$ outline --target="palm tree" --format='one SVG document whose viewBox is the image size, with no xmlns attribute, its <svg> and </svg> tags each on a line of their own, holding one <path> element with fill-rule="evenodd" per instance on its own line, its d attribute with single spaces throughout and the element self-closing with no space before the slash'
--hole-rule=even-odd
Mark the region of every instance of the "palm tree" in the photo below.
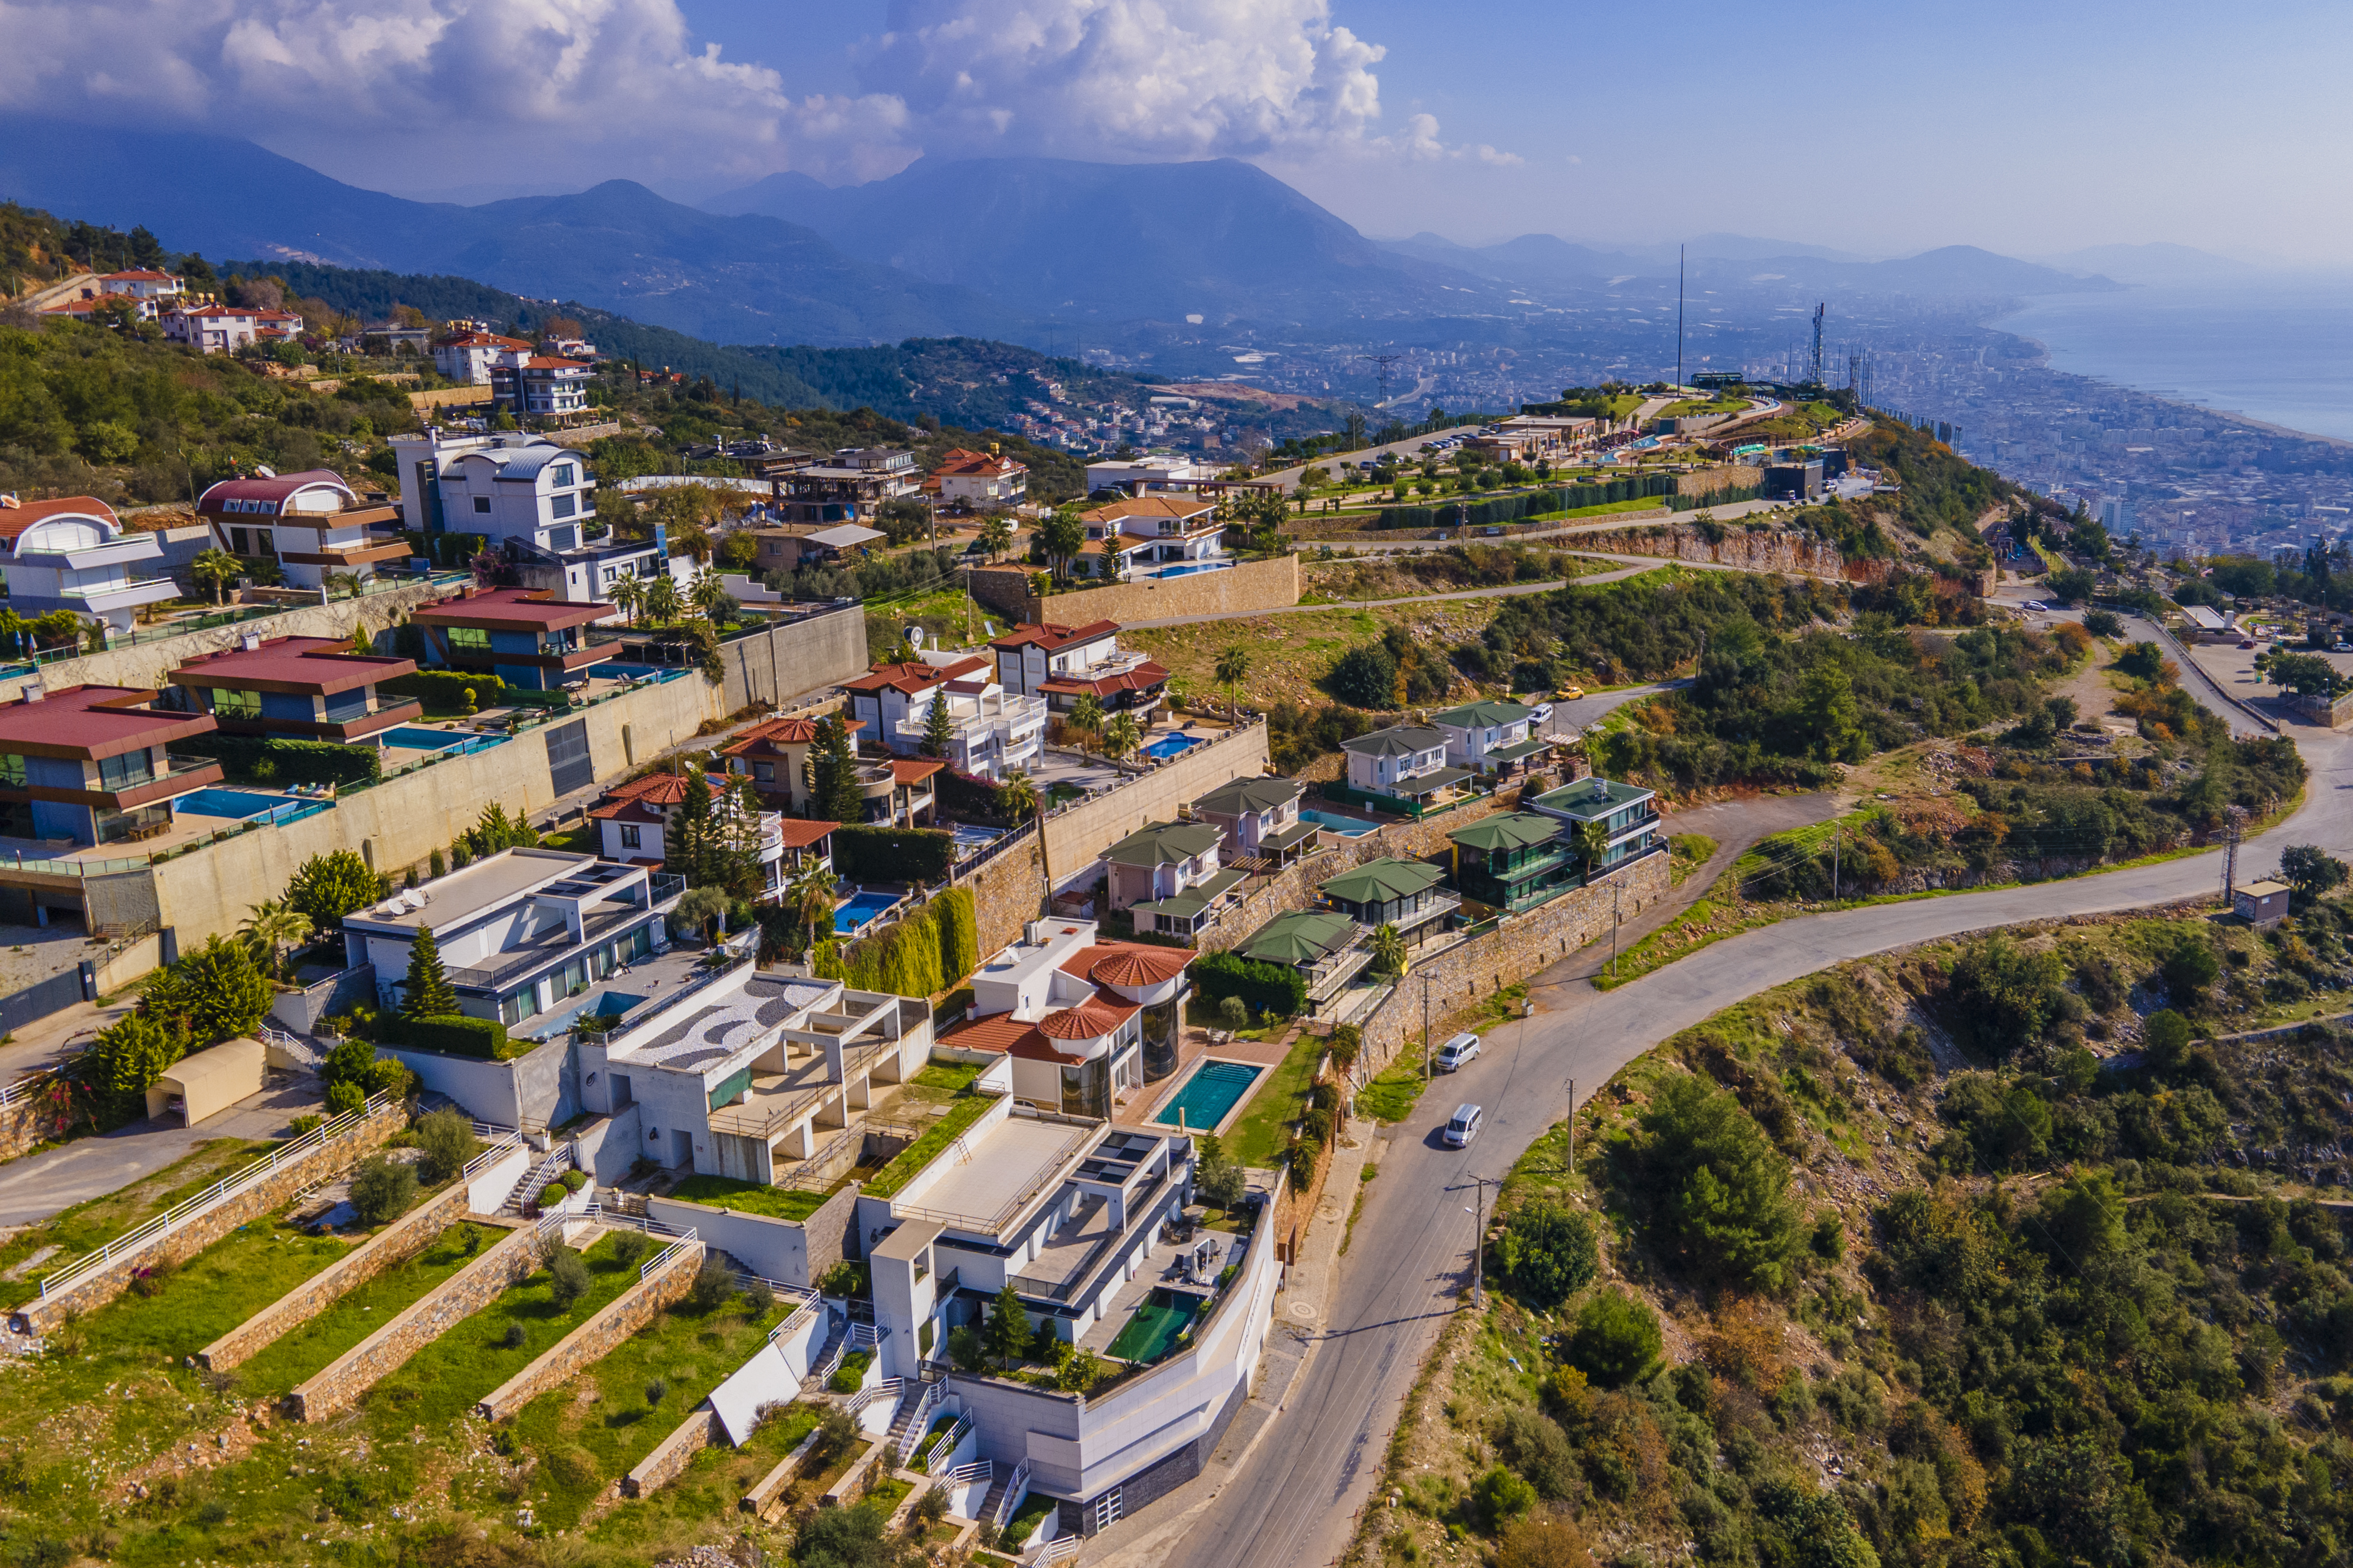
<svg viewBox="0 0 2353 1568">
<path fill-rule="evenodd" d="M 818 858 L 806 858 L 786 889 L 790 907 L 807 931 L 808 947 L 813 948 L 830 929 L 838 882 L 831 869 Z"/>
<path fill-rule="evenodd" d="M 358 597 L 362 591 L 362 581 L 355 574 L 340 573 L 329 573 L 324 579 L 324 585 L 333 595 L 344 597 Z"/>
<path fill-rule="evenodd" d="M 1575 837 L 1577 851 L 1583 861 L 1588 877 L 1596 873 L 1609 852 L 1609 835 L 1605 824 L 1598 820 L 1581 824 L 1576 831 Z"/>
<path fill-rule="evenodd" d="M 633 576 L 620 576 L 611 584 L 607 595 L 608 601 L 627 613 L 632 626 L 637 623 L 638 613 L 647 601 L 646 584 Z"/>
<path fill-rule="evenodd" d="M 1141 728 L 1132 713 L 1122 711 L 1113 717 L 1103 732 L 1103 746 L 1106 754 L 1115 762 L 1134 752 L 1140 743 L 1142 737 Z"/>
<path fill-rule="evenodd" d="M 257 957 L 267 956 L 271 973 L 283 980 L 283 949 L 299 944 L 311 936 L 314 927 L 311 917 L 277 900 L 269 900 L 249 907 L 249 916 L 239 930 Z"/>
<path fill-rule="evenodd" d="M 666 572 L 653 579 L 645 590 L 645 611 L 656 625 L 666 625 L 677 620 L 682 607 L 681 599 L 673 577 Z"/>
<path fill-rule="evenodd" d="M 1249 674 L 1250 661 L 1248 652 L 1240 644 L 1235 644 L 1229 647 L 1219 654 L 1215 668 L 1215 680 L 1226 689 L 1229 707 L 1235 703 L 1235 692 Z"/>
<path fill-rule="evenodd" d="M 688 599 L 705 618 L 709 618 L 717 605 L 726 595 L 718 574 L 706 567 L 695 574 L 688 591 Z"/>
<path fill-rule="evenodd" d="M 1033 781 L 1026 773 L 1016 773 L 1005 780 L 999 790 L 1000 806 L 1008 818 L 1017 821 L 1022 817 L 1037 814 L 1040 807 L 1040 797 Z"/>
<path fill-rule="evenodd" d="M 987 559 L 994 563 L 1013 542 L 1014 529 L 1009 520 L 1000 513 L 986 516 L 980 526 L 977 538 Z"/>
<path fill-rule="evenodd" d="M 225 586 L 245 572 L 244 563 L 237 557 L 216 547 L 208 547 L 193 559 L 188 569 L 191 576 L 201 585 L 209 589 L 217 605 L 223 603 Z"/>
<path fill-rule="evenodd" d="M 1099 698 L 1093 692 L 1084 692 L 1077 698 L 1071 710 L 1068 722 L 1071 728 L 1089 737 L 1098 736 L 1103 729 L 1105 714 Z"/>
<path fill-rule="evenodd" d="M 1407 945 L 1401 933 L 1393 923 L 1385 922 L 1376 929 L 1371 939 L 1372 967 L 1377 974 L 1402 977 L 1408 967 Z"/>
</svg>

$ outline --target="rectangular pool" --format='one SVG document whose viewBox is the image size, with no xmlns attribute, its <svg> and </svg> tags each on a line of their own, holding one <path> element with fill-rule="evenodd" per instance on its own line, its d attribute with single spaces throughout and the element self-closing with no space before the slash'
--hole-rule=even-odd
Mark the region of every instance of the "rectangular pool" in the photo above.
<svg viewBox="0 0 2353 1568">
<path fill-rule="evenodd" d="M 280 807 L 301 804 L 290 797 L 219 788 L 204 788 L 176 798 L 172 803 L 177 812 L 241 820 L 258 816 Z"/>
<path fill-rule="evenodd" d="M 1364 820 L 1335 816 L 1311 809 L 1303 809 L 1299 814 L 1302 820 L 1314 825 L 1321 830 L 1350 837 L 1358 837 L 1377 830 L 1377 825 Z"/>
<path fill-rule="evenodd" d="M 1180 576 L 1229 569 L 1236 563 L 1229 562 L 1215 563 L 1200 563 L 1173 565 L 1161 568 L 1154 574 L 1164 578 Z"/>
<path fill-rule="evenodd" d="M 1204 739 L 1187 734 L 1176 734 L 1161 737 L 1143 748 L 1145 754 L 1158 760 L 1171 759 L 1207 742 Z"/>
<path fill-rule="evenodd" d="M 1211 1060 L 1203 1062 L 1154 1118 L 1155 1124 L 1174 1127 L 1181 1125 L 1191 1131 L 1213 1131 L 1249 1091 L 1264 1068 L 1241 1063 Z"/>
<path fill-rule="evenodd" d="M 840 935 L 856 935 L 902 901 L 903 895 L 877 892 L 860 891 L 835 910 L 835 930 Z"/>
<path fill-rule="evenodd" d="M 1110 1355 L 1143 1365 L 1152 1364 L 1162 1359 L 1206 1304 L 1201 1297 L 1156 1286 L 1109 1346 Z"/>
<path fill-rule="evenodd" d="M 465 732 L 411 726 L 401 726 L 381 732 L 373 738 L 385 746 L 432 752 L 443 751 L 462 745 L 469 737 Z"/>
</svg>

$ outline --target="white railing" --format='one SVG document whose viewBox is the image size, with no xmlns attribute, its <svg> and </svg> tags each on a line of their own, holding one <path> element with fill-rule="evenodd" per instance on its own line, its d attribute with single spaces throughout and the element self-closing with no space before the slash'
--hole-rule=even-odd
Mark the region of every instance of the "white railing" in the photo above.
<svg viewBox="0 0 2353 1568">
<path fill-rule="evenodd" d="M 505 1157 L 522 1143 L 521 1137 L 512 1131 L 492 1129 L 485 1132 L 486 1124 L 475 1123 L 476 1135 L 491 1139 L 489 1147 L 466 1163 L 461 1172 L 461 1180 L 470 1181 Z"/>
<path fill-rule="evenodd" d="M 894 1401 L 902 1394 L 906 1380 L 894 1377 L 881 1380 L 855 1393 L 847 1399 L 843 1409 L 853 1417 L 869 1405 L 887 1396 Z"/>
<path fill-rule="evenodd" d="M 36 1069 L 0 1086 L 0 1109 L 16 1104 L 59 1076 L 67 1063 Z"/>
<path fill-rule="evenodd" d="M 678 1256 L 689 1248 L 700 1245 L 698 1230 L 691 1227 L 677 1234 L 679 1237 L 640 1268 L 640 1282 L 652 1277 Z"/>
<path fill-rule="evenodd" d="M 1080 1549 L 1082 1538 L 1076 1535 L 1065 1535 L 1054 1539 L 1043 1544 L 1030 1562 L 1039 1568 L 1076 1556 Z"/>
<path fill-rule="evenodd" d="M 41 1296 L 45 1300 L 66 1289 L 115 1260 L 137 1253 L 219 1204 L 248 1190 L 290 1162 L 303 1158 L 359 1128 L 374 1115 L 395 1103 L 390 1094 L 380 1092 L 370 1097 L 361 1108 L 336 1116 L 142 1225 L 42 1278 Z"/>
<path fill-rule="evenodd" d="M 932 1413 L 945 1397 L 944 1384 L 925 1384 L 914 1407 L 910 1414 L 905 1432 L 897 1444 L 895 1462 L 902 1466 L 921 1444 L 929 1427 Z"/>
<path fill-rule="evenodd" d="M 847 1331 L 833 1343 L 833 1348 L 811 1372 L 811 1377 L 821 1387 L 827 1384 L 839 1368 L 852 1346 L 851 1335 Z"/>
<path fill-rule="evenodd" d="M 951 1455 L 965 1435 L 971 1431 L 973 1425 L 969 1418 L 960 1415 L 955 1424 L 931 1444 L 924 1453 L 923 1463 L 926 1473 L 934 1471 L 939 1463 Z"/>
<path fill-rule="evenodd" d="M 1029 1463 L 1025 1460 L 1017 1465 L 988 1522 L 1000 1531 L 1007 1525 L 1027 1487 L 1030 1473 Z"/>
<path fill-rule="evenodd" d="M 993 1479 L 994 1466 L 991 1461 L 980 1460 L 956 1467 L 941 1478 L 942 1483 L 951 1487 L 960 1487 L 986 1478 Z"/>
</svg>

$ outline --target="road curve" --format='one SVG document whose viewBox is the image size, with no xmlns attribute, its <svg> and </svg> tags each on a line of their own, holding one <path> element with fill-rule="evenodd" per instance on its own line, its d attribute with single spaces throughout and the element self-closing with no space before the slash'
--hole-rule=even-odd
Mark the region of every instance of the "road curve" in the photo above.
<svg viewBox="0 0 2353 1568">
<path fill-rule="evenodd" d="M 1381 1174 L 1369 1187 L 1325 1310 L 1323 1333 L 1248 1464 L 1197 1513 L 1162 1561 L 1250 1568 L 1311 1568 L 1336 1561 L 1376 1479 L 1395 1417 L 1462 1282 L 1473 1227 L 1457 1187 L 1473 1175 L 1501 1176 L 1529 1144 L 1571 1110 L 1570 1080 L 1582 1100 L 1643 1052 L 1741 999 L 1843 961 L 1923 941 L 2055 917 L 2121 911 L 2218 892 L 2219 857 L 2211 853 L 2075 879 L 1817 914 L 1730 938 L 1609 994 L 1568 977 L 1576 954 L 1538 976 L 1532 988 L 1536 1016 L 1493 1030 L 1482 1058 L 1426 1095 L 1412 1119 L 1388 1132 L 1374 1153 Z M 2299 726 L 2293 729 L 2313 773 L 2301 808 L 2241 849 L 2242 879 L 2267 871 L 2286 844 L 2313 843 L 2341 856 L 2353 852 L 2353 738 Z M 1436 1131 L 1459 1101 L 1483 1105 L 1487 1126 L 1469 1151 L 1443 1149 Z"/>
</svg>

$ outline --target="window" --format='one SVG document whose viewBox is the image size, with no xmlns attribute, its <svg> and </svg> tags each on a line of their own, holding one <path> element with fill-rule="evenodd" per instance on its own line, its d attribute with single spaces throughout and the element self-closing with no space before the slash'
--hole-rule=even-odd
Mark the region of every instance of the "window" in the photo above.
<svg viewBox="0 0 2353 1568">
<path fill-rule="evenodd" d="M 488 651 L 490 647 L 490 632 L 485 628 L 453 626 L 447 629 L 448 643 L 452 651 Z"/>
<path fill-rule="evenodd" d="M 222 689 L 213 689 L 213 710 L 217 719 L 259 719 L 261 715 L 261 700 L 259 692 Z"/>
<path fill-rule="evenodd" d="M 621 845 L 626 848 L 641 848 L 641 827 L 638 825 L 622 825 L 619 830 Z"/>
<path fill-rule="evenodd" d="M 501 1005 L 501 1016 L 503 1023 L 511 1026 L 536 1015 L 539 1009 L 535 983 L 514 995 L 502 999 Z"/>
<path fill-rule="evenodd" d="M 553 470 L 553 481 L 555 487 L 569 487 L 575 483 L 575 469 L 573 465 L 567 463 L 555 466 Z"/>
<path fill-rule="evenodd" d="M 265 529 L 255 530 L 256 554 L 267 556 L 274 553 L 274 542 L 272 531 Z"/>
<path fill-rule="evenodd" d="M 101 760 L 99 764 L 101 789 L 111 792 L 150 782 L 154 777 L 150 752 L 144 749 Z"/>
<path fill-rule="evenodd" d="M 476 496 L 472 499 L 472 510 L 479 514 L 488 514 L 491 510 L 491 497 L 486 496 Z"/>
<path fill-rule="evenodd" d="M 556 518 L 568 518 L 574 516 L 576 510 L 576 498 L 569 493 L 554 496 L 551 501 L 552 515 Z"/>
<path fill-rule="evenodd" d="M 753 776 L 758 783 L 773 783 L 775 772 L 773 763 L 765 762 L 755 762 L 753 765 Z"/>
<path fill-rule="evenodd" d="M 248 533 L 244 528 L 232 528 L 229 530 L 230 548 L 232 552 L 241 556 L 251 553 Z"/>
<path fill-rule="evenodd" d="M 25 758 L 19 754 L 0 752 L 0 784 L 14 788 L 26 787 L 26 771 Z"/>
</svg>

